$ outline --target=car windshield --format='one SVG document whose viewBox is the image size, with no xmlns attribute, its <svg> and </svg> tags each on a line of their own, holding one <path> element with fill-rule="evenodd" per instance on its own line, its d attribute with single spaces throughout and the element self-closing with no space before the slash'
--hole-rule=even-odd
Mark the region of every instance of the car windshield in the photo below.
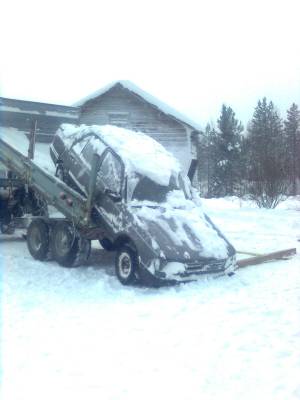
<svg viewBox="0 0 300 400">
<path fill-rule="evenodd" d="M 147 201 L 155 203 L 166 203 L 168 194 L 176 190 L 183 192 L 185 198 L 191 198 L 190 190 L 189 185 L 181 175 L 177 176 L 177 180 L 175 176 L 171 176 L 170 181 L 168 186 L 164 186 L 157 183 L 145 176 L 141 177 L 135 180 L 134 187 L 132 191 L 131 200 L 140 202 Z"/>
</svg>

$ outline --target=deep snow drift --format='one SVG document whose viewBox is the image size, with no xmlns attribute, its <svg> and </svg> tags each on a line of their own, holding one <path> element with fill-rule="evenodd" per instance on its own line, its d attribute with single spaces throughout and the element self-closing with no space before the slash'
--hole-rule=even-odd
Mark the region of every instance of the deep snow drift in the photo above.
<svg viewBox="0 0 300 400">
<path fill-rule="evenodd" d="M 2 277 L 1 298 L 1 367 L 1 395 L 4 400 L 45 399 L 175 399 L 261 399 L 300 399 L 300 258 L 298 253 L 293 259 L 239 269 L 235 277 L 214 279 L 205 278 L 201 281 L 169 288 L 153 289 L 138 287 L 123 287 L 114 276 L 113 256 L 95 246 L 88 265 L 75 269 L 64 269 L 53 262 L 43 263 L 33 260 L 28 253 L 25 242 L 16 234 L 12 237 L 0 235 L 0 264 Z M 238 250 L 264 252 L 297 246 L 299 254 L 300 219 L 300 199 L 289 200 L 275 210 L 259 210 L 249 203 L 240 203 L 235 198 L 204 201 L 208 213 Z"/>
</svg>

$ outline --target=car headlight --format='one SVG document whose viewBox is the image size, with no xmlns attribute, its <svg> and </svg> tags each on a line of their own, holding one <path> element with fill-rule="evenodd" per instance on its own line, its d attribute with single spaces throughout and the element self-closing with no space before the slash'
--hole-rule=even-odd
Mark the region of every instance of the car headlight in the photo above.
<svg viewBox="0 0 300 400">
<path fill-rule="evenodd" d="M 151 261 L 150 265 L 148 269 L 154 273 L 162 270 L 165 265 L 166 265 L 167 261 L 162 259 L 163 258 L 156 258 L 152 260 Z"/>
</svg>

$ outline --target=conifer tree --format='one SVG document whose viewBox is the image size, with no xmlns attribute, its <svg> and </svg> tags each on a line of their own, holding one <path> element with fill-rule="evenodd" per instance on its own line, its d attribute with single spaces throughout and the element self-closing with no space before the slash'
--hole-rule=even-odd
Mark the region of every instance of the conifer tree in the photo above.
<svg viewBox="0 0 300 400">
<path fill-rule="evenodd" d="M 284 122 L 286 146 L 286 157 L 287 167 L 289 178 L 292 184 L 292 192 L 295 196 L 297 192 L 297 182 L 300 178 L 300 111 L 295 103 L 293 103 L 290 108 L 287 112 L 287 117 Z"/>
<path fill-rule="evenodd" d="M 215 160 L 215 147 L 214 143 L 215 129 L 211 124 L 207 124 L 204 131 L 199 137 L 197 146 L 198 170 L 197 176 L 198 178 L 200 192 L 202 196 L 207 197 L 211 197 L 213 192 L 212 183 L 212 177 L 214 172 Z"/>
<path fill-rule="evenodd" d="M 285 161 L 285 151 L 283 129 L 282 121 L 278 114 L 274 105 L 271 101 L 268 103 L 266 97 L 261 101 L 259 100 L 248 128 L 248 157 L 249 167 L 250 193 L 256 201 L 259 206 L 263 207 L 272 208 L 276 207 L 279 202 L 283 197 L 287 189 Z"/>
<path fill-rule="evenodd" d="M 217 122 L 218 130 L 211 136 L 215 151 L 215 164 L 213 174 L 213 194 L 216 196 L 225 196 L 237 194 L 239 187 L 241 175 L 241 133 L 243 129 L 241 122 L 236 119 L 232 108 L 223 104 L 220 117 Z"/>
</svg>

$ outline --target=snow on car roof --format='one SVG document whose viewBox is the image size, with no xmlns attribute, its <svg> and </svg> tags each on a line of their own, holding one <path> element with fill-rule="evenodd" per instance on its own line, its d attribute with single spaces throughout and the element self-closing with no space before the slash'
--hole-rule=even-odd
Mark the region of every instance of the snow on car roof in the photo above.
<svg viewBox="0 0 300 400">
<path fill-rule="evenodd" d="M 159 109 L 164 113 L 188 125 L 196 130 L 202 130 L 201 126 L 176 110 L 170 106 L 149 93 L 143 90 L 129 80 L 121 80 L 117 81 L 114 81 L 110 83 L 102 88 L 94 92 L 82 99 L 72 105 L 78 107 L 79 107 L 91 100 L 102 95 L 107 92 L 115 86 L 119 84 L 130 91 L 136 94 L 155 107 Z"/>
<path fill-rule="evenodd" d="M 72 124 L 62 124 L 58 133 L 63 139 L 67 146 L 71 146 L 75 138 L 79 138 L 89 133 L 94 133 L 104 140 L 122 159 L 128 173 L 135 172 L 147 177 L 161 185 L 168 185 L 172 174 L 178 174 L 181 170 L 180 165 L 177 159 L 160 144 L 152 138 L 141 132 L 132 131 L 127 129 L 109 125 L 98 126 L 98 125 L 87 126 L 87 125 L 76 126 Z"/>
</svg>

